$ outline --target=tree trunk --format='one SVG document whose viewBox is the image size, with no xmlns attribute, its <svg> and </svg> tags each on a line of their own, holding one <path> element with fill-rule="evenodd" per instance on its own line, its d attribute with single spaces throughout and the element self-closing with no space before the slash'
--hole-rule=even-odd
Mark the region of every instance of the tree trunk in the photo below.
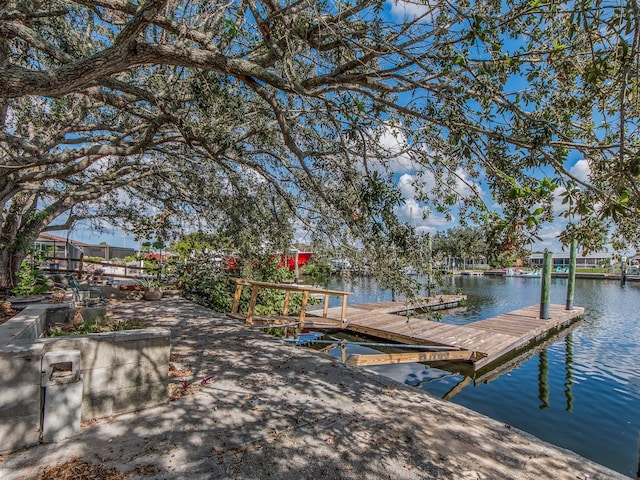
<svg viewBox="0 0 640 480">
<path fill-rule="evenodd" d="M 23 261 L 26 257 L 27 253 L 21 250 L 14 251 L 10 248 L 6 248 L 6 246 L 2 246 L 0 249 L 0 293 L 9 293 L 15 286 L 17 278 L 17 274 Z"/>
<path fill-rule="evenodd" d="M 0 291 L 7 292 L 15 287 L 18 272 L 23 261 L 31 250 L 40 232 L 50 219 L 43 215 L 34 215 L 37 196 L 30 195 L 17 195 L 13 200 L 7 211 L 0 217 L 2 221 L 0 235 Z"/>
</svg>

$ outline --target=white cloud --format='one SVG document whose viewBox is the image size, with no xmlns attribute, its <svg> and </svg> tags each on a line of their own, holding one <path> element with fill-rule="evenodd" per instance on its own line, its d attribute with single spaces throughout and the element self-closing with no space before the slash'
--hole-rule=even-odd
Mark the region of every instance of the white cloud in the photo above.
<svg viewBox="0 0 640 480">
<path fill-rule="evenodd" d="M 9 107 L 7 110 L 4 128 L 6 132 L 12 135 L 15 135 L 17 131 L 18 120 L 18 116 L 16 112 L 13 108 Z"/>
<path fill-rule="evenodd" d="M 450 175 L 449 179 L 451 179 L 455 182 L 451 188 L 451 192 L 462 198 L 467 198 L 473 196 L 475 191 L 482 195 L 482 190 L 481 186 L 474 182 L 467 172 L 460 168 L 458 168 L 455 173 Z M 402 193 L 405 198 L 415 198 L 418 192 L 416 192 L 414 183 L 416 176 L 410 173 L 405 173 L 399 178 L 398 185 Z M 432 190 L 436 187 L 436 181 L 434 176 L 431 172 L 427 171 L 418 179 L 422 184 L 422 192 L 428 195 L 432 194 Z"/>
<path fill-rule="evenodd" d="M 438 10 L 436 6 L 431 4 L 429 0 L 424 1 L 406 0 L 390 0 L 387 2 L 391 7 L 391 14 L 400 18 L 407 18 L 411 19 L 427 15 L 427 18 L 432 20 Z"/>
<path fill-rule="evenodd" d="M 398 207 L 396 212 L 400 220 L 406 222 L 415 227 L 417 233 L 433 233 L 439 230 L 456 225 L 456 219 L 447 217 L 443 215 L 434 214 L 428 207 L 417 202 L 415 198 L 417 194 L 415 187 L 413 184 L 414 176 L 407 174 L 403 174 L 399 179 L 398 186 L 405 200 L 402 206 Z M 432 175 L 426 175 L 426 181 L 425 190 L 429 191 L 436 185 Z"/>
<path fill-rule="evenodd" d="M 399 178 L 398 182 L 398 186 L 402 194 L 405 199 L 411 199 L 415 198 L 417 192 L 413 183 L 415 178 L 413 175 L 406 173 Z M 431 179 L 431 188 L 434 184 L 433 182 L 433 178 L 430 174 L 427 178 L 428 184 Z"/>
<path fill-rule="evenodd" d="M 590 169 L 588 161 L 584 159 L 577 161 L 575 165 L 569 169 L 570 174 L 574 176 L 580 180 L 585 182 L 589 182 L 590 173 Z"/>
<path fill-rule="evenodd" d="M 535 242 L 532 246 L 532 251 L 543 251 L 545 248 L 552 252 L 557 253 L 562 251 L 562 246 L 558 238 L 560 234 L 566 226 L 567 221 L 562 218 L 556 218 L 556 220 L 551 224 L 543 226 L 538 233 L 541 240 Z"/>
<path fill-rule="evenodd" d="M 404 173 L 414 171 L 414 165 L 407 152 L 409 146 L 405 136 L 400 130 L 386 124 L 383 131 L 379 132 L 378 145 L 382 150 L 384 157 L 372 158 L 368 158 L 368 167 L 372 170 L 382 173 L 390 172 L 391 173 Z"/>
<path fill-rule="evenodd" d="M 566 188 L 563 186 L 559 186 L 553 193 L 554 198 L 552 204 L 553 213 L 556 217 L 563 214 L 567 209 L 567 205 L 562 203 L 563 199 L 562 195 L 566 192 Z"/>
<path fill-rule="evenodd" d="M 417 234 L 434 233 L 439 230 L 452 226 L 456 223 L 456 219 L 448 219 L 444 216 L 435 214 L 423 205 L 418 204 L 413 198 L 408 198 L 403 205 L 397 208 L 396 213 L 399 219 L 415 227 Z"/>
</svg>

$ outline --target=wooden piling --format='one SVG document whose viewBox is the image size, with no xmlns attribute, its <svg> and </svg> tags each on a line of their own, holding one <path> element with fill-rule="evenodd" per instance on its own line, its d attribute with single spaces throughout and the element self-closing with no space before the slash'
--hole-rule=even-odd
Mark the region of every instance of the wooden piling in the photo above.
<svg viewBox="0 0 640 480">
<path fill-rule="evenodd" d="M 570 259 L 568 279 L 567 293 L 566 306 L 566 310 L 571 310 L 573 307 L 575 284 L 576 257 L 577 246 L 577 242 L 574 238 L 571 243 L 570 252 Z"/>
<path fill-rule="evenodd" d="M 544 254 L 542 278 L 541 289 L 540 312 L 540 319 L 550 319 L 550 314 L 549 310 L 550 302 L 550 287 L 551 279 L 552 257 L 551 253 L 545 249 Z"/>
</svg>

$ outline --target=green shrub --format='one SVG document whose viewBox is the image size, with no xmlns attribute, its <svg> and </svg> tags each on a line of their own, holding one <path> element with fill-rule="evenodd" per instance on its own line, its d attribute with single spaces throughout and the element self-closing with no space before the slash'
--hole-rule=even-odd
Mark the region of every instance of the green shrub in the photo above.
<svg viewBox="0 0 640 480">
<path fill-rule="evenodd" d="M 49 280 L 41 274 L 41 272 L 34 270 L 24 261 L 21 267 L 17 274 L 18 280 L 12 292 L 14 295 L 19 296 L 33 295 L 45 292 L 49 289 Z"/>
<path fill-rule="evenodd" d="M 57 337 L 75 335 L 85 335 L 94 333 L 111 332 L 141 329 L 147 327 L 143 322 L 135 318 L 118 321 L 101 322 L 96 319 L 75 324 L 68 324 L 51 328 L 48 335 L 51 337 Z"/>
<path fill-rule="evenodd" d="M 279 258 L 269 255 L 245 262 L 235 259 L 230 262 L 228 258 L 221 262 L 204 254 L 200 254 L 172 267 L 178 277 L 178 285 L 184 297 L 188 299 L 217 311 L 227 313 L 231 311 L 237 283 L 232 279 L 240 278 L 273 283 L 281 283 L 293 279 L 294 273 L 287 268 L 278 266 Z M 278 290 L 270 289 L 261 289 L 257 298 L 255 310 L 255 315 L 281 315 L 284 304 L 284 293 Z M 302 301 L 302 294 L 293 292 L 290 297 L 289 306 L 289 312 L 294 315 L 300 312 Z M 250 300 L 251 288 L 245 287 L 242 292 L 239 308 L 239 312 L 246 312 Z M 313 303 L 315 299 L 309 298 L 309 304 Z"/>
</svg>

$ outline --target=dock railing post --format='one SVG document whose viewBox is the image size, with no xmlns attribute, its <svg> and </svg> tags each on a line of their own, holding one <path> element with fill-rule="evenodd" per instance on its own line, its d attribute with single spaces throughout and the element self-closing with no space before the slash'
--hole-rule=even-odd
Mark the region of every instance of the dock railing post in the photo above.
<svg viewBox="0 0 640 480">
<path fill-rule="evenodd" d="M 573 306 L 575 286 L 575 278 L 576 260 L 577 242 L 574 238 L 571 243 L 570 250 L 570 260 L 568 278 L 567 293 L 566 306 L 566 310 L 572 310 Z"/>
<path fill-rule="evenodd" d="M 540 314 L 540 319 L 550 319 L 550 284 L 551 278 L 552 256 L 550 252 L 545 249 L 544 255 L 543 266 L 541 289 Z"/>
</svg>

